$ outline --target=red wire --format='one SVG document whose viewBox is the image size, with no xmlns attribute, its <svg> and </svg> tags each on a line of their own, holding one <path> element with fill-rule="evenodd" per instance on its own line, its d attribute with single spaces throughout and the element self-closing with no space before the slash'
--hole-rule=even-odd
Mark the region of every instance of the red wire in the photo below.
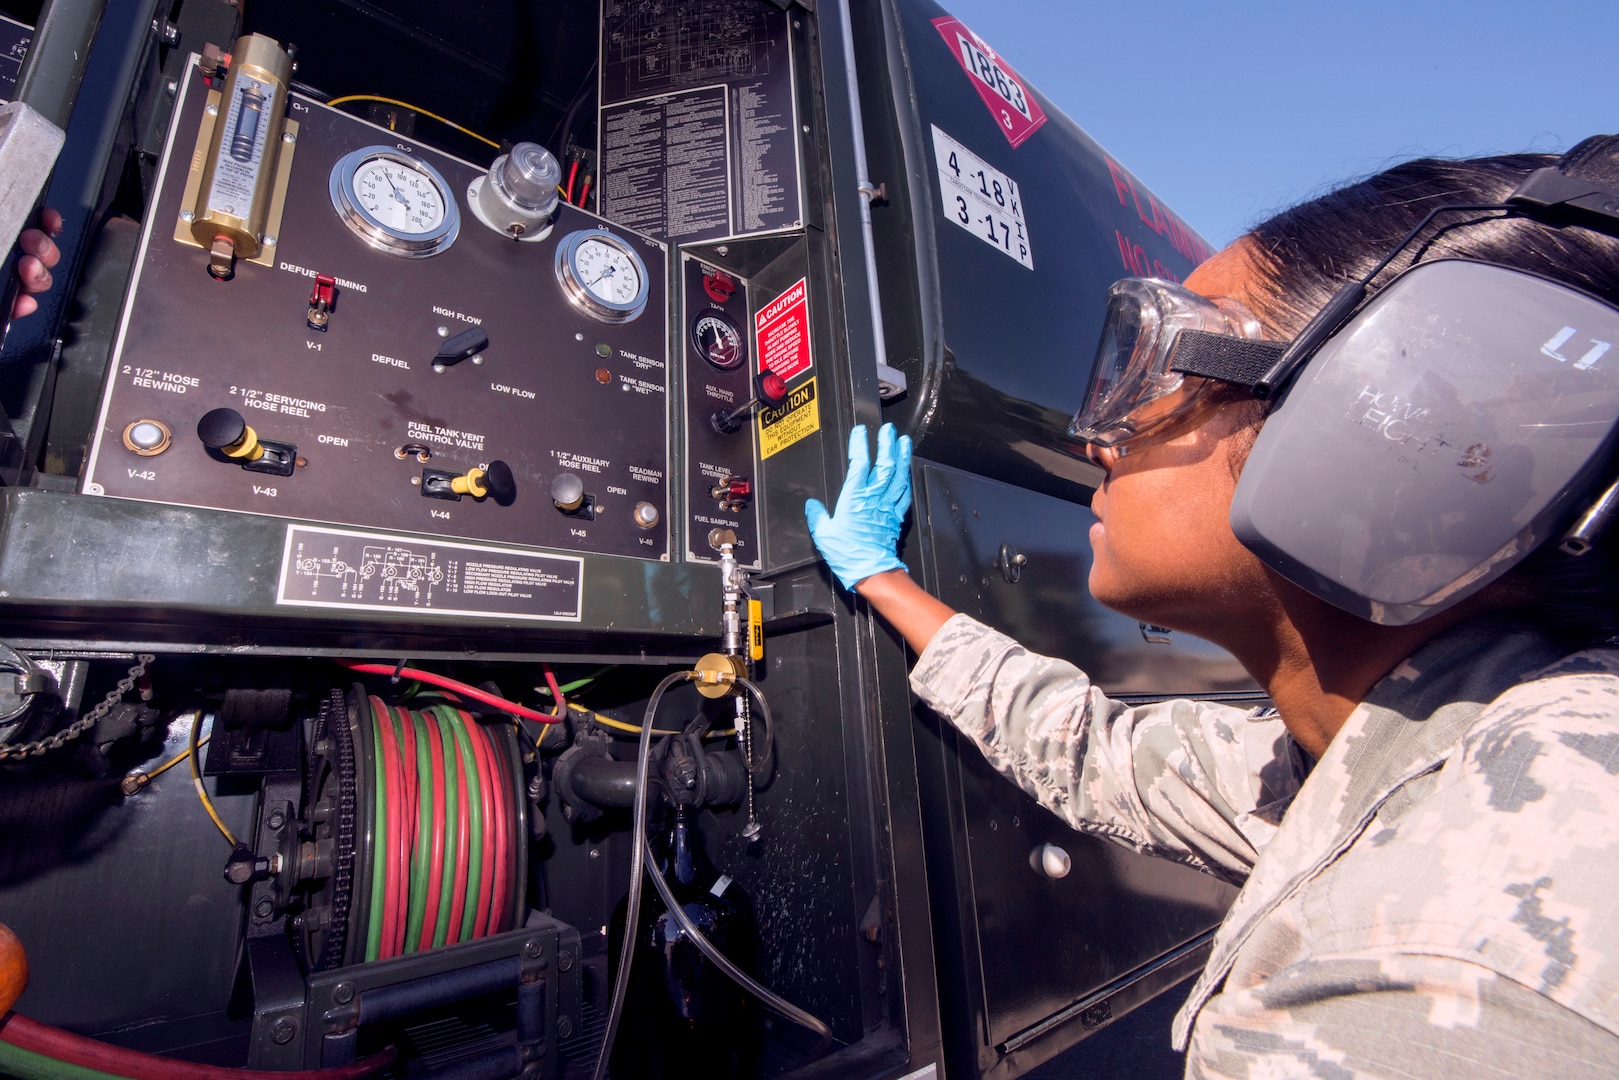
<svg viewBox="0 0 1619 1080">
<path fill-rule="evenodd" d="M 581 189 L 579 200 L 576 205 L 584 208 L 587 204 L 588 195 L 593 177 L 588 173 L 584 179 Z"/>
<path fill-rule="evenodd" d="M 459 802 L 456 859 L 451 908 L 449 916 L 447 943 L 460 942 L 460 929 L 463 921 L 470 861 L 471 829 L 471 799 L 476 796 L 481 799 L 481 792 L 477 791 L 479 779 L 474 755 L 470 758 L 462 754 L 460 738 L 452 740 L 455 747 L 461 781 L 462 797 Z M 465 713 L 456 710 L 450 718 L 452 728 L 458 723 L 464 723 Z M 466 736 L 470 750 L 471 738 L 470 731 Z"/>
<path fill-rule="evenodd" d="M 469 722 L 468 729 L 473 741 L 474 753 L 485 779 L 481 793 L 484 805 L 482 818 L 483 850 L 479 880 L 476 884 L 476 909 L 473 932 L 475 938 L 489 935 L 493 875 L 496 850 L 495 812 L 493 799 L 498 773 L 494 765 L 489 737 L 481 724 Z"/>
<path fill-rule="evenodd" d="M 353 1080 L 379 1072 L 396 1058 L 395 1048 L 390 1047 L 353 1065 L 323 1069 L 287 1071 L 249 1070 L 206 1065 L 134 1051 L 80 1036 L 38 1022 L 12 1012 L 0 1024 L 0 1039 L 22 1049 L 73 1065 L 139 1080 Z"/>
<path fill-rule="evenodd" d="M 353 671 L 368 674 L 397 675 L 451 690 L 513 715 L 546 723 L 559 723 L 563 716 L 545 714 L 448 677 L 412 668 L 391 665 L 338 660 L 339 664 Z"/>
<path fill-rule="evenodd" d="M 422 716 L 428 735 L 431 759 L 431 772 L 428 779 L 432 786 L 432 830 L 429 856 L 428 879 L 424 903 L 424 914 L 420 936 L 414 951 L 422 951 L 432 947 L 443 881 L 445 835 L 446 785 L 446 756 L 439 719 L 431 714 L 417 714 Z"/>
<path fill-rule="evenodd" d="M 383 829 L 374 842 L 381 841 L 385 847 L 373 857 L 385 859 L 382 897 L 373 897 L 373 902 L 382 902 L 382 919 L 378 958 L 389 957 L 396 915 L 393 892 L 398 874 L 392 863 L 399 848 L 399 827 L 403 810 L 403 799 L 396 776 L 398 761 L 397 739 L 391 712 L 379 697 L 370 696 L 370 702 L 378 751 L 382 755 L 387 816 Z"/>
<path fill-rule="evenodd" d="M 576 159 L 570 162 L 569 176 L 564 194 L 564 198 L 572 205 L 573 200 L 572 196 L 573 186 L 579 167 L 579 161 Z"/>
<path fill-rule="evenodd" d="M 555 704 L 552 718 L 553 722 L 559 721 L 567 716 L 566 702 L 557 680 L 549 664 L 542 664 L 542 670 L 549 689 L 551 690 Z"/>
</svg>

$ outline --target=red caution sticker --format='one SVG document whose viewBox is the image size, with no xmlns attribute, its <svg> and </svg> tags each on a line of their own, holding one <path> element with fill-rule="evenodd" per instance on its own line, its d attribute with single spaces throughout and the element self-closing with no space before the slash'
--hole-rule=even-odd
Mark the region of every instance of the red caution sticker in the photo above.
<svg viewBox="0 0 1619 1080">
<path fill-rule="evenodd" d="M 1016 148 L 1046 122 L 1047 117 L 1019 76 L 980 38 L 955 17 L 947 16 L 933 20 L 933 24 L 953 51 L 1012 146 Z"/>
<path fill-rule="evenodd" d="M 790 381 L 810 369 L 812 365 L 808 319 L 806 278 L 801 280 L 762 308 L 756 315 L 756 339 L 760 370 L 772 372 L 785 381 Z"/>
</svg>

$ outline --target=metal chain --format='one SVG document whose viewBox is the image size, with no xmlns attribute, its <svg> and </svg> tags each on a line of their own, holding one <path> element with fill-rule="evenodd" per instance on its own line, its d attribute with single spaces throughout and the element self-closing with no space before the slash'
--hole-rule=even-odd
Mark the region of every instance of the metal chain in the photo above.
<svg viewBox="0 0 1619 1080">
<path fill-rule="evenodd" d="M 154 654 L 137 654 L 137 662 L 96 707 L 66 728 L 47 738 L 24 744 L 0 746 L 0 762 L 21 759 L 30 756 L 40 756 L 57 749 L 78 738 L 93 727 L 119 704 L 124 696 L 146 672 L 147 666 L 155 660 Z"/>
</svg>

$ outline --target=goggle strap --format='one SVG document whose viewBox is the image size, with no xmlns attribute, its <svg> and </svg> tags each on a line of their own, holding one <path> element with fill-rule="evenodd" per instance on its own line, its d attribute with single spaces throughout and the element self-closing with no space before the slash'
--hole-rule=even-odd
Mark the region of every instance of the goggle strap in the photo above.
<svg viewBox="0 0 1619 1080">
<path fill-rule="evenodd" d="M 1174 372 L 1218 380 L 1246 387 L 1253 387 L 1269 372 L 1290 345 L 1286 342 L 1250 340 L 1212 332 L 1188 329 L 1178 333 L 1169 367 Z"/>
</svg>

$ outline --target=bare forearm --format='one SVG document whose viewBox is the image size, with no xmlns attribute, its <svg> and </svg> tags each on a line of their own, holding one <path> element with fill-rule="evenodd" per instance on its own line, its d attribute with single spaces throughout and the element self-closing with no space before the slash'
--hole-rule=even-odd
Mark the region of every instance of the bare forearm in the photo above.
<svg viewBox="0 0 1619 1080">
<path fill-rule="evenodd" d="M 937 632 L 956 612 L 924 590 L 903 570 L 891 570 L 868 577 L 857 584 L 856 591 L 870 603 L 874 610 L 899 633 L 916 653 L 922 653 Z"/>
</svg>

